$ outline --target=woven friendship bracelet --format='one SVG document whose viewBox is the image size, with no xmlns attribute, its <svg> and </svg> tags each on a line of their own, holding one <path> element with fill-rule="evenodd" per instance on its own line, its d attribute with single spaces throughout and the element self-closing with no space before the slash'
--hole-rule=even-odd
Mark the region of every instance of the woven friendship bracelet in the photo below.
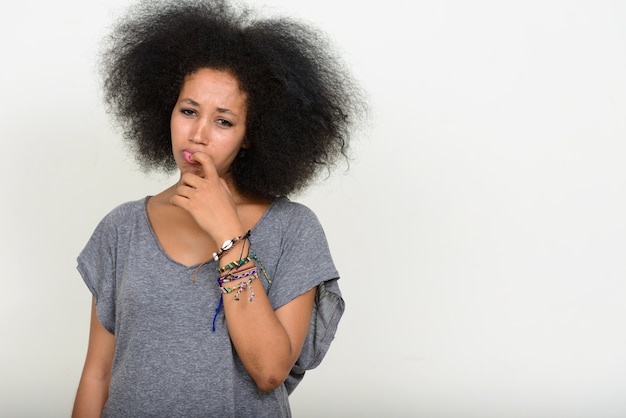
<svg viewBox="0 0 626 418">
<path fill-rule="evenodd" d="M 221 292 L 224 294 L 229 294 L 235 292 L 234 298 L 235 302 L 240 300 L 240 296 L 243 290 L 248 289 L 250 293 L 249 300 L 251 303 L 255 295 L 252 287 L 252 283 L 256 276 L 254 274 L 251 278 L 246 281 L 242 282 L 235 286 L 231 288 L 224 286 L 220 286 Z"/>
<path fill-rule="evenodd" d="M 250 252 L 248 256 L 239 260 L 231 262 L 223 267 L 218 267 L 217 270 L 221 276 L 218 279 L 218 286 L 221 293 L 219 303 L 215 310 L 215 314 L 213 318 L 212 331 L 215 332 L 216 328 L 215 324 L 223 303 L 223 294 L 228 294 L 235 291 L 234 300 L 239 301 L 241 293 L 248 288 L 250 293 L 249 299 L 250 303 L 253 300 L 255 295 L 252 286 L 252 280 L 259 278 L 258 269 L 262 271 L 264 277 L 268 284 L 272 283 L 263 265 L 255 252 Z M 235 280 L 242 279 L 249 276 L 249 279 L 239 283 L 231 288 L 223 285 L 225 283 Z M 245 269 L 237 269 L 245 265 L 253 260 L 256 265 Z M 222 274 L 228 271 L 227 275 Z"/>
<path fill-rule="evenodd" d="M 261 261 L 256 255 L 255 253 L 251 253 L 251 255 L 255 263 L 261 270 L 267 283 L 271 285 L 272 281 L 269 277 Z"/>
<path fill-rule="evenodd" d="M 257 275 L 258 269 L 256 265 L 254 265 L 246 269 L 241 270 L 237 270 L 236 273 L 228 273 L 219 277 L 218 280 L 218 284 L 228 283 L 231 282 L 254 275 Z"/>
<path fill-rule="evenodd" d="M 217 271 L 221 274 L 229 270 L 231 270 L 235 268 L 240 267 L 248 263 L 253 259 L 253 254 L 255 253 L 250 253 L 250 255 L 242 259 L 229 263 L 223 267 L 218 267 Z"/>
</svg>

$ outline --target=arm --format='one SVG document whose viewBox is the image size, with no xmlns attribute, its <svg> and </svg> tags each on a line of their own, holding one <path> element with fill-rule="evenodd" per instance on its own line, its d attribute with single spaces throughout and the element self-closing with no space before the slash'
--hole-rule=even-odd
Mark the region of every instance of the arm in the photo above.
<svg viewBox="0 0 626 418">
<path fill-rule="evenodd" d="M 249 302 L 246 290 L 239 301 L 235 301 L 231 295 L 224 295 L 224 310 L 229 333 L 234 346 L 242 362 L 261 391 L 272 391 L 282 384 L 299 356 L 308 332 L 316 289 L 312 289 L 283 306 L 274 311 L 269 301 L 262 284 L 253 282 L 254 296 L 253 301 Z"/>
<path fill-rule="evenodd" d="M 240 301 L 235 301 L 232 294 L 223 295 L 225 316 L 230 336 L 235 349 L 246 369 L 261 391 L 272 391 L 282 384 L 299 356 L 307 334 L 311 317 L 316 289 L 311 289 L 278 309 L 274 311 L 260 281 L 262 277 L 252 283 L 255 295 L 253 301 L 248 302 L 249 290 L 244 291 Z M 236 205 L 225 181 L 218 176 L 211 158 L 201 152 L 193 153 L 193 159 L 203 165 L 204 178 L 189 173 L 183 174 L 175 195 L 169 202 L 188 211 L 200 227 L 209 234 L 215 243 L 221 243 L 235 236 L 243 236 L 245 232 Z M 220 259 L 220 267 L 238 259 L 234 254 L 247 254 L 249 249 L 247 242 L 240 243 Z M 240 245 L 245 245 L 242 253 Z"/>
<path fill-rule="evenodd" d="M 114 351 L 115 347 L 115 337 L 103 327 L 97 317 L 94 297 L 92 304 L 90 330 L 88 348 L 84 366 L 80 380 L 72 413 L 72 418 L 95 417 L 101 417 L 104 405 L 108 395 L 109 384 Z"/>
</svg>

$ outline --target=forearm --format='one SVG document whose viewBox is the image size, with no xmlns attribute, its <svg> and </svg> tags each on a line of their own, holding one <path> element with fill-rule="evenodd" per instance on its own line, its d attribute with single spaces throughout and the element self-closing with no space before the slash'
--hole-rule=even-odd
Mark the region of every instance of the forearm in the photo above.
<svg viewBox="0 0 626 418">
<path fill-rule="evenodd" d="M 309 328 L 316 289 L 311 289 L 275 310 L 272 306 L 263 286 L 274 278 L 268 276 L 262 263 L 250 246 L 247 234 L 241 223 L 224 221 L 220 228 L 223 232 L 212 236 L 216 243 L 222 243 L 215 255 L 218 261 L 220 275 L 219 282 L 222 293 L 224 311 L 229 334 L 234 347 L 244 366 L 261 391 L 270 391 L 280 386 L 289 373 L 300 353 Z"/>
<path fill-rule="evenodd" d="M 262 284 L 253 282 L 254 299 L 249 302 L 249 289 L 243 293 L 238 301 L 230 294 L 223 295 L 226 320 L 230 336 L 236 351 L 247 370 L 259 388 L 264 391 L 273 390 L 283 382 L 289 372 L 299 353 L 294 352 L 288 333 L 278 319 L 270 304 Z"/>
<path fill-rule="evenodd" d="M 305 296 L 298 297 L 275 312 L 264 289 L 264 281 L 271 282 L 271 278 L 267 275 L 261 260 L 249 249 L 249 242 L 243 238 L 228 254 L 224 254 L 219 258 L 220 272 L 220 285 L 223 295 L 224 310 L 229 333 L 234 346 L 246 369 L 261 390 L 268 391 L 275 389 L 283 382 L 298 357 L 308 329 L 313 302 L 314 290 Z M 241 258 L 236 257 L 231 253 L 238 254 Z"/>
<path fill-rule="evenodd" d="M 72 413 L 72 418 L 90 418 L 101 417 L 104 405 L 108 397 L 109 378 L 102 379 L 94 377 L 83 375 L 80 381 Z"/>
<path fill-rule="evenodd" d="M 72 418 L 82 418 L 101 417 L 104 405 L 108 397 L 111 372 L 111 368 L 115 346 L 115 337 L 102 326 L 97 316 L 95 298 L 93 298 L 91 312 L 91 322 L 88 351 L 79 384 L 72 414 Z"/>
</svg>

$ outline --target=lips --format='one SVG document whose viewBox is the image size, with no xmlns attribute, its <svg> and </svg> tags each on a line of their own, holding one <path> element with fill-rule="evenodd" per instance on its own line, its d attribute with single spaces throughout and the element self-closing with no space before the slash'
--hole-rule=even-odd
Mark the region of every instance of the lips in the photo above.
<svg viewBox="0 0 626 418">
<path fill-rule="evenodd" d="M 191 160 L 192 152 L 187 150 L 184 150 L 183 152 L 183 156 L 186 162 L 190 164 L 197 164 L 197 162 Z"/>
</svg>

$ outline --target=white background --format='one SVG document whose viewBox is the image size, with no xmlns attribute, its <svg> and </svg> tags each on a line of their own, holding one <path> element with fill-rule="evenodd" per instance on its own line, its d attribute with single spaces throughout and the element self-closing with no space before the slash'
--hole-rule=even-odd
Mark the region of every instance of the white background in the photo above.
<svg viewBox="0 0 626 418">
<path fill-rule="evenodd" d="M 309 373 L 291 399 L 295 417 L 568 417 L 626 417 L 626 193 L 626 3 L 621 1 L 546 0 L 542 1 L 387 0 L 383 2 L 258 0 L 273 11 L 307 19 L 330 33 L 370 96 L 373 113 L 365 133 L 359 135 L 350 169 L 341 166 L 334 175 L 295 199 L 310 205 L 325 226 L 339 272 L 348 309 L 324 364 Z M 99 220 L 117 204 L 157 192 L 173 183 L 170 177 L 141 174 L 123 148 L 102 107 L 95 64 L 99 40 L 126 1 L 35 0 L 18 3 L 0 13 L 1 198 L 0 379 L 0 417 L 68 417 L 86 350 L 90 295 L 75 269 L 75 259 Z"/>
</svg>

